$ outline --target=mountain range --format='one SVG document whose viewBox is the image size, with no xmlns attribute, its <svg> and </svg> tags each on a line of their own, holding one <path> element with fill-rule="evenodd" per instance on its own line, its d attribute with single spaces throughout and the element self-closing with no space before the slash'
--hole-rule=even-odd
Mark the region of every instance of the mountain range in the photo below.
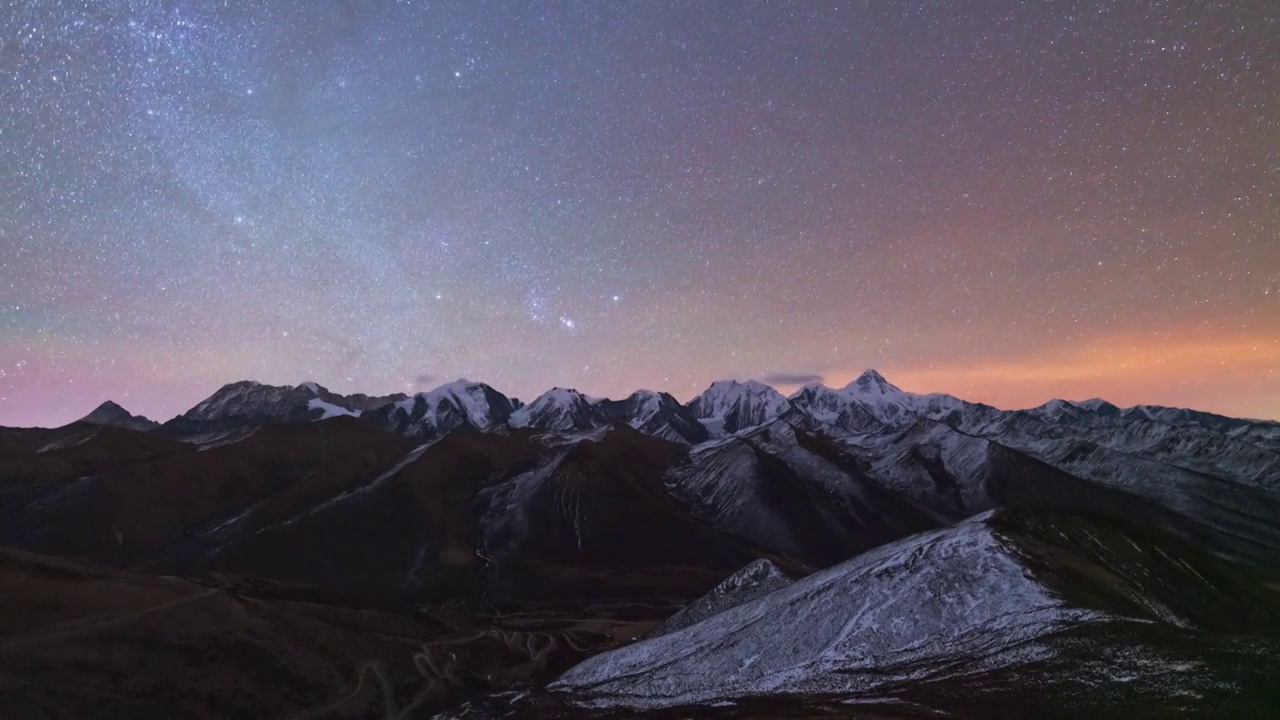
<svg viewBox="0 0 1280 720">
<path fill-rule="evenodd" d="M 310 381 L 293 387 L 234 382 L 168 423 L 154 423 L 109 403 L 64 428 L 0 428 L 0 613 L 13 620 L 0 638 L 0 690 L 33 715 L 82 715 L 124 681 L 130 717 L 164 716 L 180 698 L 189 717 L 284 715 L 381 717 L 440 712 L 452 717 L 841 716 L 853 709 L 880 717 L 1013 714 L 1246 714 L 1272 707 L 1280 644 L 1280 423 L 1235 419 L 1186 409 L 1056 400 L 1034 409 L 1007 411 L 942 394 L 909 394 L 871 370 L 841 389 L 809 384 L 788 397 L 757 381 L 719 381 L 688 403 L 650 390 L 612 401 L 557 387 L 527 403 L 463 379 L 413 396 L 340 395 Z M 208 612 L 246 629 L 219 646 Z M 236 691 L 202 691 L 208 676 Z M 331 640 L 307 646 L 307 632 Z"/>
</svg>

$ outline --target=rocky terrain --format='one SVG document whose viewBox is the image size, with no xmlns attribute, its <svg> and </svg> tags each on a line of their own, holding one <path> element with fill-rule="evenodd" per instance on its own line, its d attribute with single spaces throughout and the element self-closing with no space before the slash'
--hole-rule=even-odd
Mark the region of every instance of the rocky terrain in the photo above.
<svg viewBox="0 0 1280 720">
<path fill-rule="evenodd" d="M 236 382 L 165 424 L 152 422 L 110 402 L 65 428 L 0 428 L 0 689 L 15 717 L 556 717 L 819 716 L 926 717 L 1011 712 L 1016 715 L 1265 716 L 1279 699 L 1273 687 L 1280 663 L 1280 425 L 1171 408 L 1057 400 L 1032 410 L 1006 411 L 948 396 L 907 394 L 871 370 L 843 389 L 809 385 L 788 398 L 757 382 L 720 381 L 685 405 L 663 392 L 640 391 L 615 402 L 559 387 L 525 404 L 481 383 L 460 381 L 414 396 L 342 396 L 311 382 L 288 388 Z"/>
</svg>

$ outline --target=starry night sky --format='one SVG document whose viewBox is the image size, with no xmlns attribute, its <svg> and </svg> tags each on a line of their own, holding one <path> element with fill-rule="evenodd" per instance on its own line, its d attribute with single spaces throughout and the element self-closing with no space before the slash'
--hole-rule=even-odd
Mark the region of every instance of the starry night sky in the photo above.
<svg viewBox="0 0 1280 720">
<path fill-rule="evenodd" d="M 1280 6 L 1272 0 L 1229 2 L 1012 2 L 997 0 L 886 2 L 519 2 L 11 0 L 0 9 L 0 424 L 64 424 L 108 398 L 163 421 L 229 382 L 247 378 L 286 385 L 312 379 L 340 392 L 415 392 L 465 375 L 527 400 L 555 384 L 615 398 L 643 386 L 688 399 L 718 377 L 763 378 L 786 392 L 808 379 L 840 386 L 869 366 L 910 391 L 945 391 L 1007 407 L 1027 407 L 1057 396 L 1190 406 L 1244 416 L 1280 418 Z"/>
</svg>

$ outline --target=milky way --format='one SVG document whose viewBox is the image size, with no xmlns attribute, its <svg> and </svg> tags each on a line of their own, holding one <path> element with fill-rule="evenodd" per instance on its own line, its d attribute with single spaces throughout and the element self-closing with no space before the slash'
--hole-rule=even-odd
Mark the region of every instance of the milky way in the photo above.
<svg viewBox="0 0 1280 720">
<path fill-rule="evenodd" d="M 380 1 L 154 2 L 21 0 L 0 8 L 4 122 L 0 143 L 0 424 L 60 424 L 109 398 L 161 420 L 183 411 L 227 381 L 320 382 L 338 391 L 411 392 L 465 375 L 527 399 L 556 384 L 614 397 L 645 386 L 686 398 L 721 377 L 768 378 L 784 389 L 814 378 L 837 386 L 870 366 L 910 390 L 945 391 L 1006 406 L 1030 406 L 1056 395 L 1185 405 L 1249 416 L 1280 417 L 1280 11 L 1274 1 L 1202 2 L 425 3 Z"/>
</svg>

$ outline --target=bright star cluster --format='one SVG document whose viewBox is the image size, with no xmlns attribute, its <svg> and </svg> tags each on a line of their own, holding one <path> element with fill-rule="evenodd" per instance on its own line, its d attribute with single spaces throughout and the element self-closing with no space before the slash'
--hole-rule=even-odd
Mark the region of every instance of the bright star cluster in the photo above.
<svg viewBox="0 0 1280 720">
<path fill-rule="evenodd" d="M 107 398 L 163 421 L 229 382 L 247 378 L 282 384 L 314 379 L 339 392 L 411 392 L 465 375 L 527 400 L 556 384 L 614 397 L 645 386 L 688 398 L 719 377 L 845 380 L 872 365 L 909 390 L 946 391 L 1007 406 L 1036 404 L 1056 395 L 1188 405 L 1235 414 L 1280 418 L 1280 7 L 1270 0 L 1126 2 L 527 2 L 54 0 L 4 4 L 0 75 L 0 425 L 70 422 Z"/>
</svg>

